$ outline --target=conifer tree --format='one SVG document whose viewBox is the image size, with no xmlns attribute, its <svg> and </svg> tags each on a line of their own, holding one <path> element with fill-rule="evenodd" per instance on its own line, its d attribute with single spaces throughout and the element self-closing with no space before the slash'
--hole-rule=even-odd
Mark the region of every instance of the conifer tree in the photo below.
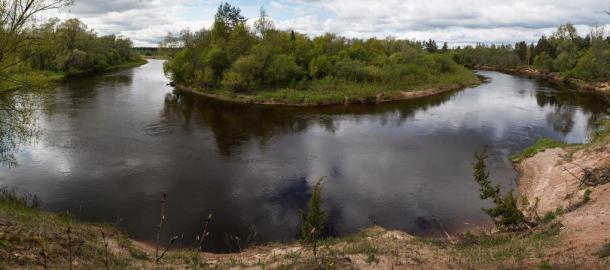
<svg viewBox="0 0 610 270">
<path fill-rule="evenodd" d="M 493 220 L 496 225 L 504 228 L 513 229 L 522 228 L 525 223 L 525 218 L 522 212 L 518 209 L 516 200 L 511 189 L 502 197 L 500 190 L 500 185 L 493 185 L 489 179 L 489 174 L 487 171 L 485 161 L 487 158 L 486 149 L 479 153 L 475 153 L 475 157 L 476 161 L 473 165 L 473 176 L 475 181 L 479 184 L 480 198 L 484 200 L 487 199 L 491 199 L 495 205 L 491 208 L 483 209 Z"/>
<path fill-rule="evenodd" d="M 311 197 L 309 206 L 309 210 L 307 213 L 301 212 L 302 224 L 301 233 L 302 231 L 302 240 L 306 243 L 312 245 L 314 256 L 318 255 L 317 254 L 317 240 L 324 228 L 327 216 L 325 212 L 321 208 L 321 198 L 322 186 L 323 178 L 319 179 L 314 188 Z"/>
</svg>

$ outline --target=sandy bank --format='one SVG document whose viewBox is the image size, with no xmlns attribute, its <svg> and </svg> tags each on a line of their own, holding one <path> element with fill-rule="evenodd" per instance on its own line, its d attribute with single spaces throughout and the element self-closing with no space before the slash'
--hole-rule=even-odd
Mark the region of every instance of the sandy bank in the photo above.
<svg viewBox="0 0 610 270">
<path fill-rule="evenodd" d="M 558 216 L 563 226 L 561 234 L 566 242 L 555 250 L 557 256 L 575 255 L 582 260 L 594 260 L 595 256 L 591 254 L 601 249 L 604 244 L 610 242 L 610 183 L 592 187 L 586 187 L 579 184 L 584 172 L 582 168 L 592 169 L 610 166 L 610 143 L 609 142 L 578 148 L 559 148 L 549 149 L 524 160 L 516 166 L 520 174 L 518 181 L 518 186 L 520 194 L 528 199 L 531 204 L 538 200 L 537 212 L 541 216 L 549 212 L 563 209 L 563 213 Z M 585 189 L 591 189 L 590 201 L 583 204 Z"/>
</svg>

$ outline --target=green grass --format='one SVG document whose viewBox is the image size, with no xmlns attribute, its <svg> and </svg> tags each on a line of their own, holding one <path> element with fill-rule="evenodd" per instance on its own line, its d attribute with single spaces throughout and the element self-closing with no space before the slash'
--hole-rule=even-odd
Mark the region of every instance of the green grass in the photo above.
<svg viewBox="0 0 610 270">
<path fill-rule="evenodd" d="M 561 223 L 552 223 L 531 234 L 521 236 L 513 234 L 498 234 L 478 236 L 470 235 L 459 244 L 454 246 L 454 251 L 456 255 L 463 259 L 463 266 L 467 268 L 486 268 L 486 266 L 511 265 L 518 265 L 526 260 L 545 257 L 545 251 L 554 246 L 560 243 L 558 236 L 561 227 Z"/>
<path fill-rule="evenodd" d="M 384 100 L 395 100 L 402 96 L 402 92 L 406 92 L 424 90 L 434 88 L 447 88 L 455 89 L 475 84 L 479 82 L 478 77 L 470 70 L 463 67 L 459 67 L 452 73 L 447 73 L 422 81 L 416 78 L 411 81 L 407 81 L 391 84 L 365 83 L 359 83 L 336 79 L 328 78 L 314 81 L 305 86 L 300 89 L 292 88 L 287 88 L 270 91 L 271 90 L 260 90 L 249 93 L 236 93 L 226 89 L 195 89 L 196 93 L 214 97 L 224 100 L 247 103 L 271 103 L 291 105 L 317 105 L 342 104 L 348 99 L 350 103 L 357 103 L 374 102 L 380 93 Z"/>
<path fill-rule="evenodd" d="M 98 269 L 104 268 L 104 246 L 100 231 L 104 230 L 107 236 L 114 238 L 121 233 L 110 227 L 99 224 L 89 224 L 80 222 L 68 215 L 59 215 L 45 212 L 31 207 L 33 197 L 19 197 L 3 188 L 0 194 L 0 219 L 4 224 L 0 229 L 0 268 L 5 267 L 9 269 L 25 265 L 31 267 L 40 266 L 42 258 L 42 251 L 46 254 L 48 264 L 58 268 L 67 268 L 69 263 L 68 238 L 67 229 L 71 228 L 72 250 L 73 261 L 78 262 L 81 268 Z M 118 256 L 109 254 L 109 263 L 112 268 L 122 269 L 131 264 L 133 258 L 126 256 Z"/>
<path fill-rule="evenodd" d="M 540 152 L 542 152 L 548 149 L 567 146 L 567 144 L 563 142 L 548 138 L 543 138 L 538 140 L 535 144 L 523 150 L 521 153 L 511 156 L 510 159 L 515 162 L 519 162 L 525 159 L 533 156 Z"/>
<path fill-rule="evenodd" d="M 64 73 L 49 71 L 31 71 L 29 72 L 12 74 L 6 79 L 0 79 L 0 92 L 4 91 L 8 91 L 15 90 L 25 87 L 36 88 L 40 89 L 42 88 L 46 88 L 52 85 L 56 82 L 63 80 L 65 77 Z"/>
<path fill-rule="evenodd" d="M 343 251 L 347 254 L 376 254 L 378 250 L 377 249 L 371 242 L 367 241 L 363 241 L 361 242 L 353 243 L 348 245 Z"/>
</svg>

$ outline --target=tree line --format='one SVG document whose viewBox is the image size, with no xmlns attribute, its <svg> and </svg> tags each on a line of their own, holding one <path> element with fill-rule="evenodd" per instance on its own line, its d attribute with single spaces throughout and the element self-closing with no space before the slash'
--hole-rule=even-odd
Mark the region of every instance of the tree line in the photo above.
<svg viewBox="0 0 610 270">
<path fill-rule="evenodd" d="M 532 43 L 528 44 L 524 41 L 518 42 L 514 45 L 490 45 L 480 44 L 472 46 L 459 47 L 452 51 L 455 60 L 460 63 L 468 65 L 483 65 L 498 68 L 515 68 L 521 66 L 532 66 L 543 72 L 557 72 L 566 77 L 571 77 L 591 81 L 605 81 L 610 80 L 610 39 L 603 27 L 597 26 L 592 27 L 590 33 L 583 37 L 579 35 L 576 29 L 571 23 L 560 25 L 552 35 L 540 37 L 536 44 Z"/>
<path fill-rule="evenodd" d="M 63 72 L 69 75 L 80 75 L 108 71 L 113 67 L 127 62 L 139 59 L 139 57 L 132 49 L 132 42 L 129 38 L 119 37 L 114 35 L 98 36 L 93 30 L 89 30 L 86 25 L 76 18 L 61 22 L 57 19 L 52 19 L 48 22 L 33 29 L 28 33 L 44 43 L 28 53 L 30 57 L 25 68 Z"/>
<path fill-rule="evenodd" d="M 0 0 L 0 89 L 27 84 L 29 80 L 42 71 L 54 72 L 69 76 L 75 76 L 107 71 L 117 66 L 140 59 L 138 55 L 132 51 L 132 43 L 130 39 L 112 35 L 100 36 L 77 19 L 69 19 L 63 22 L 58 19 L 51 19 L 41 24 L 36 24 L 36 19 L 39 13 L 72 5 L 72 0 Z"/>
<path fill-rule="evenodd" d="M 449 55 L 440 53 L 448 50 L 446 43 L 440 50 L 434 41 L 422 42 L 390 38 L 382 39 L 350 39 L 331 34 L 327 34 L 313 38 L 291 30 L 278 30 L 262 8 L 258 19 L 249 27 L 239 8 L 224 3 L 220 5 L 211 28 L 194 31 L 184 30 L 178 36 L 168 35 L 160 47 L 170 53 L 171 59 L 165 64 L 165 69 L 175 82 L 207 89 L 223 88 L 236 92 L 246 92 L 287 88 L 294 89 L 309 89 L 324 85 L 341 85 L 345 83 L 391 85 L 398 87 L 406 85 L 417 85 L 436 80 L 444 75 L 453 73 L 461 68 Z"/>
</svg>

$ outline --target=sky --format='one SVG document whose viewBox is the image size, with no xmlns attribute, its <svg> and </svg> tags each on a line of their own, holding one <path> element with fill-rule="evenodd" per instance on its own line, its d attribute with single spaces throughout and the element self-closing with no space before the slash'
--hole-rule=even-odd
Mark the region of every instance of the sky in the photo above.
<svg viewBox="0 0 610 270">
<path fill-rule="evenodd" d="M 241 8 L 243 14 L 252 22 L 259 16 L 259 8 L 264 7 L 278 29 L 291 29 L 314 37 L 328 32 L 352 38 L 389 37 L 423 40 L 431 38 L 440 42 L 447 42 L 452 46 L 480 43 L 510 44 L 522 40 L 534 42 L 543 34 L 550 34 L 560 24 L 568 22 L 575 24 L 582 35 L 588 32 L 591 25 L 600 24 L 610 31 L 610 16 L 605 12 L 610 10 L 610 0 L 532 0 L 528 1 L 486 0 L 388 0 L 382 1 L 348 0 L 246 0 L 227 2 Z M 77 17 L 101 35 L 114 34 L 131 38 L 136 46 L 156 46 L 168 32 L 176 33 L 187 28 L 194 30 L 211 26 L 217 8 L 221 1 L 213 0 L 76 0 L 74 5 L 52 14 L 62 19 Z"/>
</svg>

